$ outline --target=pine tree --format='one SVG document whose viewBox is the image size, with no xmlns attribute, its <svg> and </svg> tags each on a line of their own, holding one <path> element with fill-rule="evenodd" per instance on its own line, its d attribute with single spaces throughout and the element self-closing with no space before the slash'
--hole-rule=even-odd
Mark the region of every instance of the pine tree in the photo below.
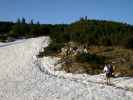
<svg viewBox="0 0 133 100">
<path fill-rule="evenodd" d="M 22 22 L 20 23 L 25 24 L 26 24 L 26 21 L 24 17 L 22 18 Z"/>
</svg>

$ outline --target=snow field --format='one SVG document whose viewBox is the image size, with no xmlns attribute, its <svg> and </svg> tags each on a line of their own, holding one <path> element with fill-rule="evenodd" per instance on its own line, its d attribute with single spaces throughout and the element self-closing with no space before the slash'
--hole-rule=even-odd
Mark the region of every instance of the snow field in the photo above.
<svg viewBox="0 0 133 100">
<path fill-rule="evenodd" d="M 98 75 L 92 76 L 84 74 L 78 74 L 74 75 L 70 73 L 69 74 L 62 71 L 54 71 L 58 67 L 54 65 L 58 59 L 59 58 L 50 57 L 46 57 L 39 59 L 36 56 L 39 52 L 43 50 L 44 47 L 48 46 L 50 40 L 49 37 L 38 37 L 40 38 L 35 38 L 24 40 L 17 41 L 10 43 L 0 44 L 0 100 L 133 100 L 133 92 L 125 89 L 125 87 L 128 88 L 132 88 L 133 78 L 120 78 L 112 79 L 112 81 L 115 85 L 123 87 L 124 88 L 119 88 L 111 86 L 107 86 L 103 84 L 100 82 L 104 82 L 103 77 L 103 75 Z M 58 65 L 59 68 L 62 65 Z"/>
</svg>

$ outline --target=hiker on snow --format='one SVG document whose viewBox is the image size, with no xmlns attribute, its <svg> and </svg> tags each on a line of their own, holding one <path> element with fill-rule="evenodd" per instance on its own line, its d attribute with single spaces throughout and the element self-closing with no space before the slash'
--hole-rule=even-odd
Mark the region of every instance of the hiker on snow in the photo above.
<svg viewBox="0 0 133 100">
<path fill-rule="evenodd" d="M 110 64 L 105 64 L 104 69 L 105 70 L 103 70 L 106 76 L 106 80 L 107 84 L 110 84 L 110 77 L 112 77 L 113 69 L 112 65 Z"/>
</svg>

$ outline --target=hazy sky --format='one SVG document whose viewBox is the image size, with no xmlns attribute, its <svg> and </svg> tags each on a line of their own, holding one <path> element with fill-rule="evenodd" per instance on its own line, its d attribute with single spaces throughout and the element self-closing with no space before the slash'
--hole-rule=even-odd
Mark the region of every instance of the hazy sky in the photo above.
<svg viewBox="0 0 133 100">
<path fill-rule="evenodd" d="M 111 20 L 125 22 L 131 24 L 133 24 L 133 0 L 0 0 L 0 20 L 4 20 L 5 21 L 9 20 L 10 21 L 16 21 L 18 17 L 19 18 L 25 17 L 27 20 L 32 19 L 35 21 L 40 21 L 40 23 L 69 23 L 73 21 L 77 20 L 82 16 L 88 16 L 88 18 L 92 19 L 96 19 Z"/>
</svg>

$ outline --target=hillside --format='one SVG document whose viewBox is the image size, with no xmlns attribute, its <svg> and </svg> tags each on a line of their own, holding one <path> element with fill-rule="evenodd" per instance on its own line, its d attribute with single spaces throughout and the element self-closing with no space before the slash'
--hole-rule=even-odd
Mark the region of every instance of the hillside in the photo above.
<svg viewBox="0 0 133 100">
<path fill-rule="evenodd" d="M 118 63 L 112 64 L 117 67 L 117 72 L 122 74 L 123 75 L 128 76 L 132 76 L 133 69 L 132 68 L 133 64 L 132 63 L 132 58 L 133 52 L 132 54 L 133 44 L 133 26 L 125 23 L 111 21 L 101 20 L 94 20 L 82 17 L 82 18 L 69 24 L 40 24 L 39 22 L 35 23 L 34 23 L 32 19 L 31 22 L 26 22 L 26 18 L 19 19 L 15 22 L 0 22 L 0 41 L 7 42 L 16 41 L 14 40 L 21 39 L 25 39 L 34 37 L 45 36 L 49 36 L 51 39 L 50 45 L 41 53 L 38 55 L 45 56 L 59 56 L 59 58 L 61 53 L 62 53 L 62 49 L 67 47 L 68 46 L 72 49 L 78 49 L 83 52 L 83 48 L 87 50 L 87 53 L 81 52 L 72 58 L 68 56 L 68 59 L 72 60 L 73 62 L 72 66 L 69 68 L 65 65 L 62 69 L 66 71 L 67 72 L 77 73 L 98 74 L 102 71 L 104 63 L 109 63 L 116 62 Z M 75 46 L 72 46 L 68 44 L 73 42 Z M 94 51 L 97 50 L 96 52 Z"/>
<path fill-rule="evenodd" d="M 40 22 L 34 23 L 32 19 L 31 22 L 26 22 L 26 20 L 25 18 L 19 19 L 15 23 L 11 22 L 0 22 L 0 41 L 12 41 L 16 39 L 24 38 L 28 38 L 41 36 L 45 36 L 47 35 L 51 37 L 54 43 L 53 45 L 57 45 L 57 49 L 65 43 L 71 41 L 77 42 L 77 43 L 86 45 L 87 46 L 91 45 L 110 46 L 119 46 L 128 48 L 132 48 L 133 46 L 133 26 L 125 23 L 116 22 L 112 21 L 98 20 L 92 20 L 85 17 L 86 18 L 81 18 L 80 20 L 73 22 L 69 24 L 41 24 L 39 23 Z"/>
<path fill-rule="evenodd" d="M 124 48 L 115 46 L 116 47 L 108 46 L 89 46 L 89 47 L 84 49 L 77 45 L 75 46 L 69 46 L 69 48 L 66 46 L 60 49 L 62 50 L 55 53 L 51 53 L 49 49 L 49 47 L 45 49 L 44 48 L 44 52 L 40 52 L 38 56 L 40 57 L 47 56 L 51 56 L 60 58 L 60 61 L 58 62 L 61 62 L 62 66 L 60 69 L 60 70 L 64 70 L 66 72 L 75 74 L 80 73 L 84 73 L 93 75 L 98 74 L 100 74 L 103 70 L 104 65 L 106 64 L 110 64 L 113 66 L 114 70 L 114 76 L 118 77 L 119 76 L 133 76 L 133 51 L 129 49 Z M 68 50 L 70 53 L 71 54 L 66 55 L 67 53 Z M 63 51 L 63 49 L 65 50 L 66 48 L 66 51 Z M 75 51 L 74 48 L 77 48 Z M 69 62 L 70 63 L 65 63 L 65 62 Z M 70 48 L 71 50 L 70 52 L 69 50 Z M 79 50 L 81 51 L 78 51 Z"/>
<path fill-rule="evenodd" d="M 37 58 L 38 52 L 42 52 L 43 48 L 48 46 L 49 42 L 50 41 L 48 37 L 38 37 L 40 38 L 25 39 L 9 43 L 1 43 L 0 46 L 0 79 L 0 99 L 3 100 L 57 100 L 109 100 L 132 100 L 133 98 L 133 78 L 129 77 L 121 77 L 112 79 L 112 83 L 115 84 L 111 86 L 107 86 L 102 82 L 106 82 L 105 81 L 102 74 L 98 75 L 94 75 L 92 76 L 85 74 L 74 74 L 76 75 L 66 73 L 62 71 L 54 71 L 55 66 L 53 65 L 57 62 L 58 58 L 52 57 L 48 57 L 44 56 L 43 58 Z"/>
</svg>

